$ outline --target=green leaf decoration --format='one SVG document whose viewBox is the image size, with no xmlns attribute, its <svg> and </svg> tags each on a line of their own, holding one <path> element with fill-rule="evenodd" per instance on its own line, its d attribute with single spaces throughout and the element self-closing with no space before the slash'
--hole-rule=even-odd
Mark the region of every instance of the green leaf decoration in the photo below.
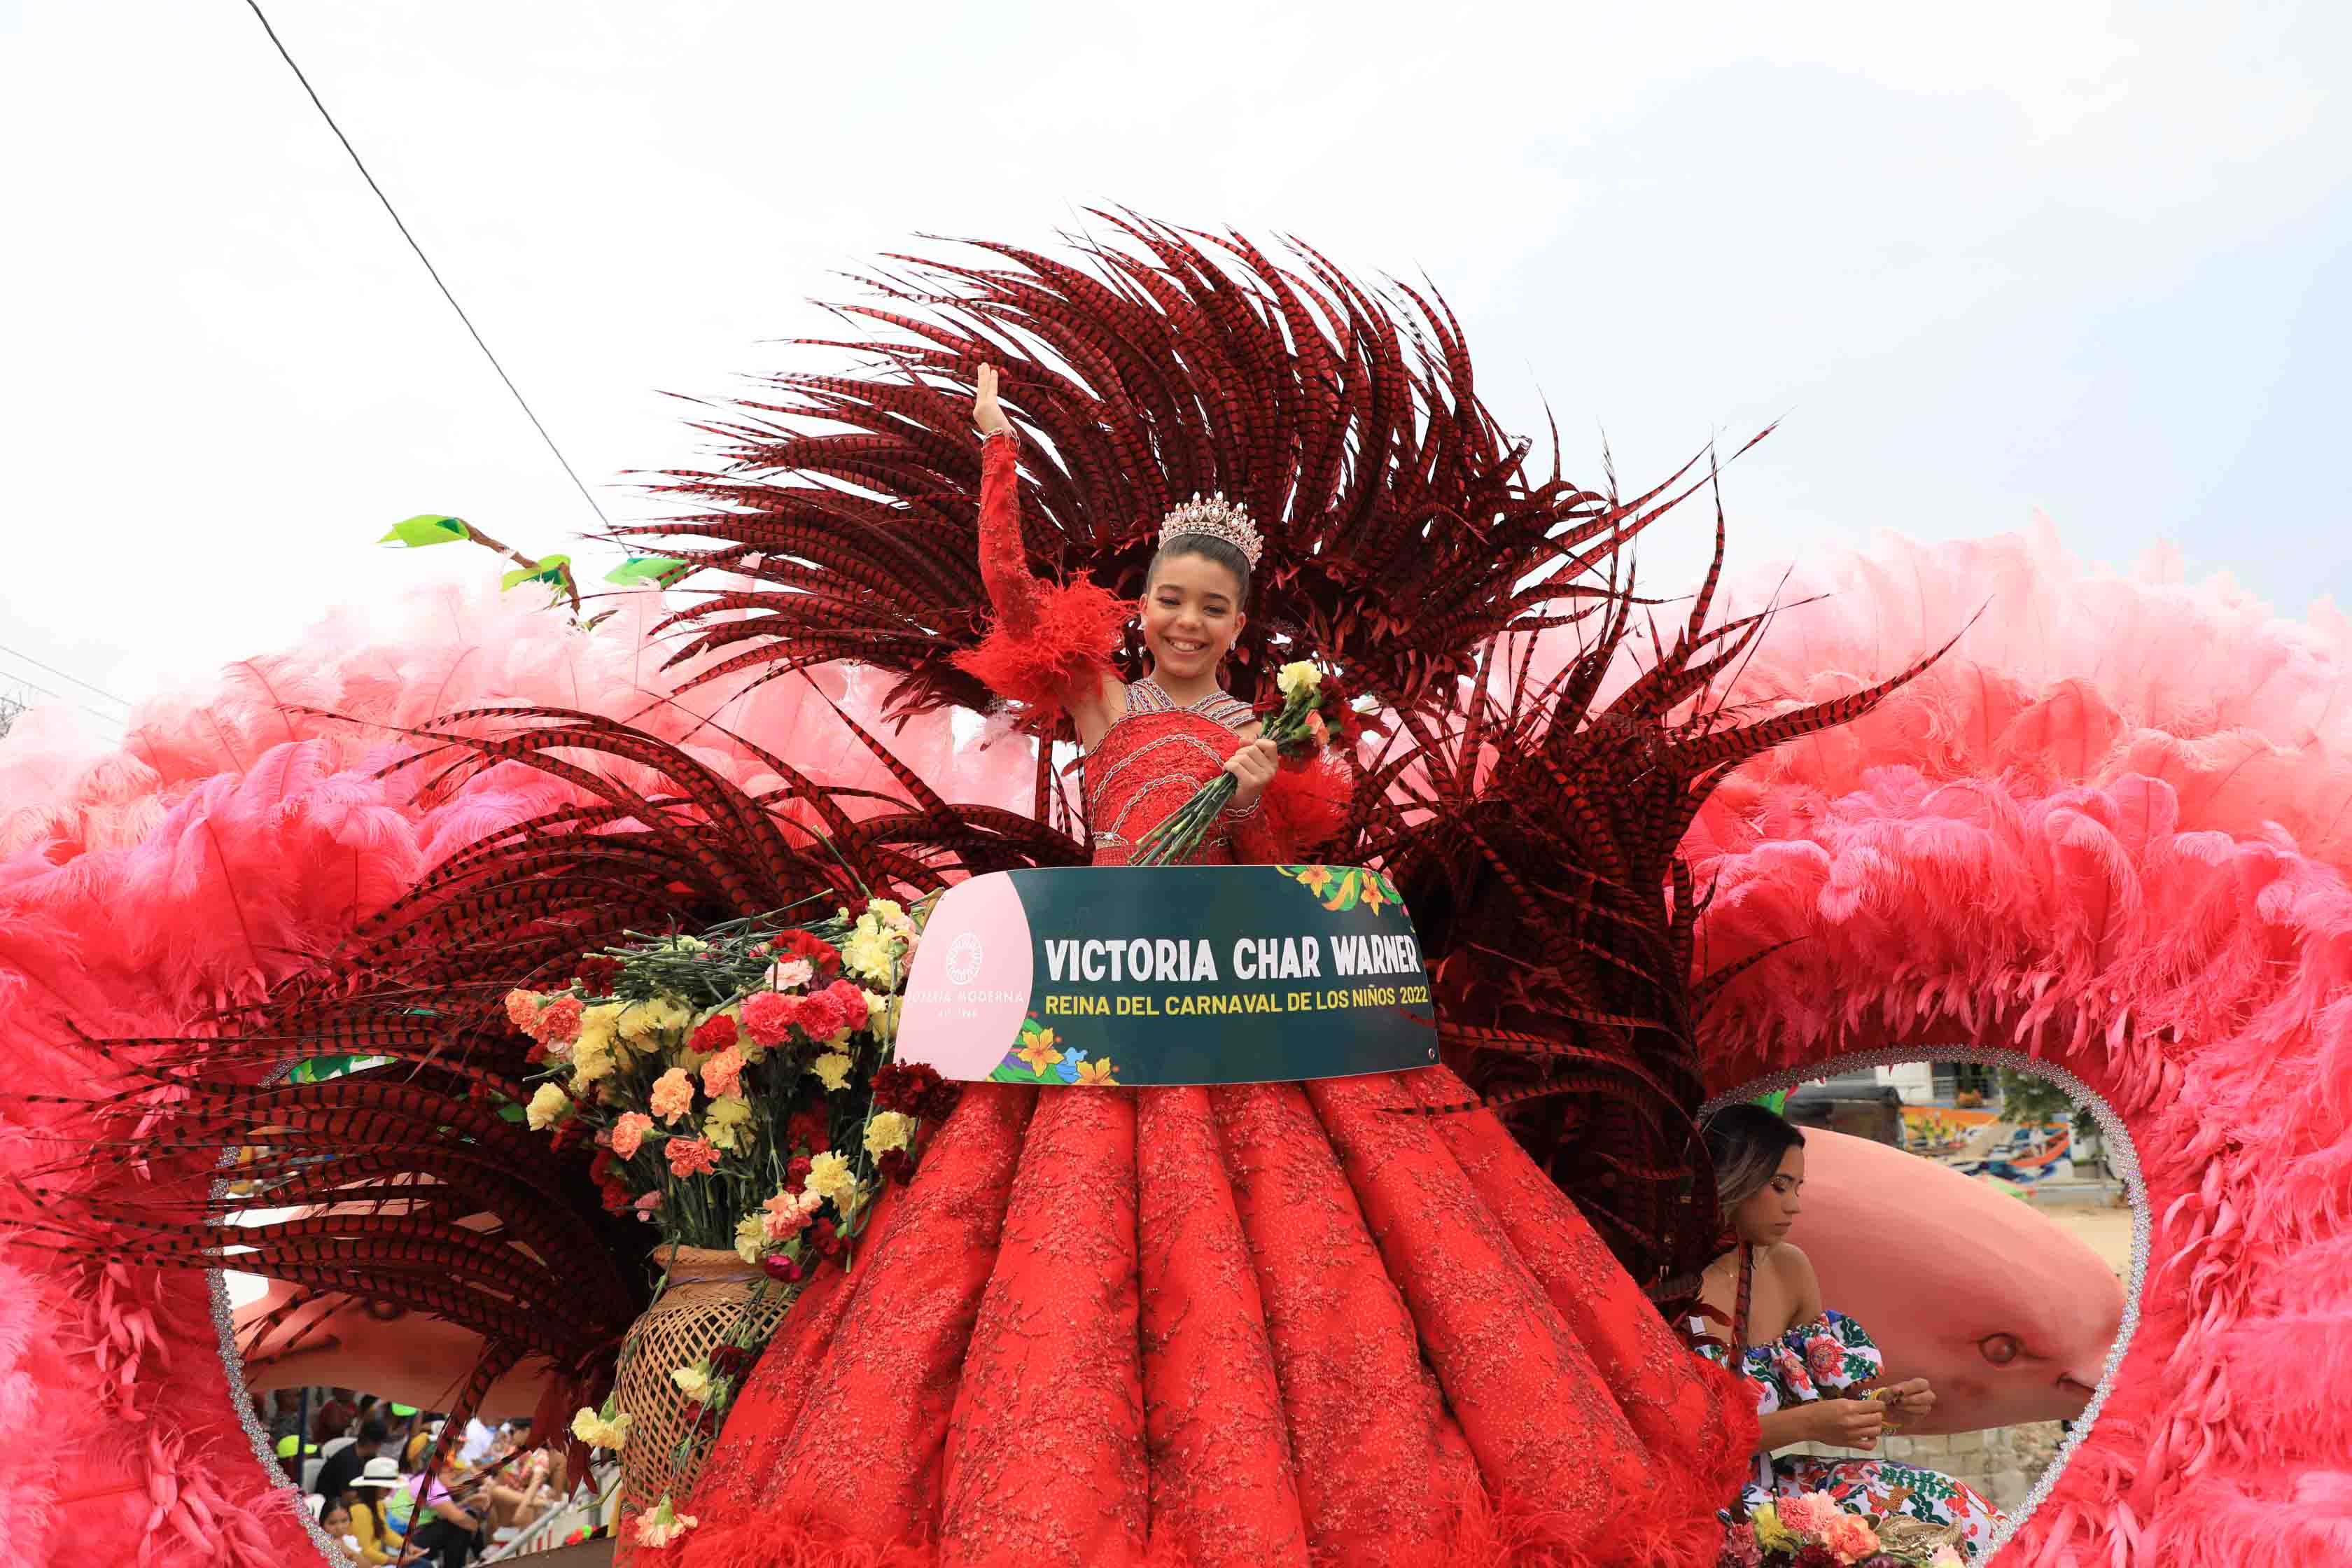
<svg viewBox="0 0 2352 1568">
<path fill-rule="evenodd" d="M 541 582 L 562 590 L 565 584 L 565 570 L 570 564 L 570 556 L 559 553 L 543 557 L 532 567 L 520 568 L 503 574 L 500 586 L 502 591 L 509 590 L 527 582 Z"/>
<path fill-rule="evenodd" d="M 1783 1089 L 1758 1098 L 1755 1102 L 1777 1114 L 1784 1114 L 1789 1090 Z"/>
<path fill-rule="evenodd" d="M 499 1106 L 498 1114 L 501 1121 L 513 1123 L 520 1123 L 527 1121 L 527 1112 L 524 1107 L 509 1102 Z"/>
<path fill-rule="evenodd" d="M 463 541 L 469 537 L 467 525 L 458 518 L 438 514 L 418 514 L 397 523 L 379 540 L 379 543 L 397 543 L 415 548 Z"/>
<path fill-rule="evenodd" d="M 666 586 L 676 575 L 682 575 L 688 569 L 688 563 L 676 559 L 657 556 L 631 556 L 620 566 L 606 575 L 604 582 L 625 587 L 648 582 Z"/>
<path fill-rule="evenodd" d="M 318 1083 L 352 1073 L 365 1066 L 373 1065 L 378 1058 L 346 1054 L 301 1059 L 295 1064 L 289 1074 L 290 1080 L 297 1083 Z"/>
</svg>

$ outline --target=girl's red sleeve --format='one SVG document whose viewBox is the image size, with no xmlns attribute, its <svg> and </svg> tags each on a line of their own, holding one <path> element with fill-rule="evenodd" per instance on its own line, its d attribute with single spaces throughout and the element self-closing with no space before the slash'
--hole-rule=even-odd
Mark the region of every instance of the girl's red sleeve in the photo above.
<svg viewBox="0 0 2352 1568">
<path fill-rule="evenodd" d="M 980 645 L 955 657 L 955 663 L 1006 700 L 1041 710 L 1064 708 L 1073 695 L 1100 684 L 1112 671 L 1112 656 L 1132 607 L 1081 574 L 1066 584 L 1050 584 L 1031 573 L 1019 519 L 1018 437 L 1006 431 L 989 437 L 983 445 L 980 521 L 980 565 L 995 619 Z"/>
</svg>

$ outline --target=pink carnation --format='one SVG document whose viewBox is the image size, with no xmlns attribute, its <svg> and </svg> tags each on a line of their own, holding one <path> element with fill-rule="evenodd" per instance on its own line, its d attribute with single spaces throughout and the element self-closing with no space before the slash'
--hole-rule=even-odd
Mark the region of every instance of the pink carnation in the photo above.
<svg viewBox="0 0 2352 1568">
<path fill-rule="evenodd" d="M 702 1139 L 673 1139 L 666 1146 L 672 1175 L 682 1178 L 714 1170 L 719 1160 L 719 1152 L 715 1145 Z"/>
<path fill-rule="evenodd" d="M 767 984 L 781 992 L 793 990 L 807 984 L 814 975 L 814 964 L 805 958 L 794 957 L 772 963 L 765 975 Z"/>
<path fill-rule="evenodd" d="M 1717 1562 L 1717 1568 L 1762 1568 L 1762 1552 L 1752 1525 L 1744 1521 L 1729 1526 Z"/>
<path fill-rule="evenodd" d="M 1817 1335 L 1807 1341 L 1805 1350 L 1806 1364 L 1813 1379 L 1818 1383 L 1837 1377 L 1843 1370 L 1844 1363 L 1844 1348 L 1833 1338 L 1828 1335 Z"/>
<path fill-rule="evenodd" d="M 802 1205 L 802 1194 L 780 1192 L 768 1199 L 763 1205 L 763 1234 L 770 1242 L 786 1241 L 798 1235 L 809 1223 L 812 1211 Z"/>
<path fill-rule="evenodd" d="M 533 1037 L 545 1044 L 569 1046 L 577 1040 L 582 1026 L 584 1010 L 583 1004 L 575 995 L 562 994 L 549 1003 L 538 1013 Z"/>
<path fill-rule="evenodd" d="M 514 989 L 506 994 L 504 1001 L 506 1014 L 514 1027 L 526 1034 L 537 1037 L 535 1027 L 541 999 L 538 994 L 524 989 Z"/>
<path fill-rule="evenodd" d="M 705 1093 L 712 1098 L 740 1093 L 740 1075 L 747 1063 L 740 1051 L 730 1045 L 703 1064 L 700 1073 Z"/>
<path fill-rule="evenodd" d="M 1842 1563 L 1853 1564 L 1878 1552 L 1880 1543 L 1875 1532 L 1865 1520 L 1856 1514 L 1843 1511 L 1828 1525 L 1823 1542 Z"/>
<path fill-rule="evenodd" d="M 1843 1512 L 1826 1492 L 1788 1494 L 1774 1499 L 1778 1518 L 1789 1529 L 1807 1542 L 1820 1541 Z"/>
<path fill-rule="evenodd" d="M 666 1123 L 673 1124 L 691 1112 L 694 1097 L 692 1082 L 682 1068 L 672 1068 L 662 1075 L 653 1085 L 650 1094 L 650 1104 L 653 1113 Z"/>
<path fill-rule="evenodd" d="M 741 1005 L 744 1026 L 755 1042 L 763 1047 L 775 1047 L 784 1043 L 793 1024 L 798 1021 L 800 1001 L 771 991 L 754 994 Z"/>
<path fill-rule="evenodd" d="M 624 1160 L 631 1159 L 639 1150 L 646 1135 L 655 1126 L 652 1119 L 645 1114 L 632 1111 L 621 1115 L 611 1131 L 610 1145 L 616 1156 Z"/>
</svg>

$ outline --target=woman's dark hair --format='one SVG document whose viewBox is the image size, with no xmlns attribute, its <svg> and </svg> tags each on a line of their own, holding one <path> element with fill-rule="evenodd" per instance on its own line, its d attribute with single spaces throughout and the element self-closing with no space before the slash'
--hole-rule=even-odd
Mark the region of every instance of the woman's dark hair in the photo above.
<svg viewBox="0 0 2352 1568">
<path fill-rule="evenodd" d="M 1146 591 L 1156 580 L 1163 562 L 1176 557 L 1197 556 L 1224 568 L 1234 575 L 1240 586 L 1235 610 L 1245 610 L 1252 585 L 1252 569 L 1248 559 L 1236 545 L 1209 534 L 1182 533 L 1163 543 L 1151 561 L 1146 575 Z"/>
<path fill-rule="evenodd" d="M 1748 1103 L 1726 1106 L 1706 1119 L 1701 1130 L 1716 1175 L 1720 1210 L 1727 1223 L 1734 1210 L 1771 1181 L 1789 1149 L 1804 1146 L 1804 1135 L 1782 1117 L 1761 1105 Z"/>
</svg>

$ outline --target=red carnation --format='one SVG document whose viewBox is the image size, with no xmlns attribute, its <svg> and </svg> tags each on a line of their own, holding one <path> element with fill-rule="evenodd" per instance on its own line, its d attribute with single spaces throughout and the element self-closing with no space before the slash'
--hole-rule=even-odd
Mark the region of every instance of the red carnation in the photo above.
<svg viewBox="0 0 2352 1568">
<path fill-rule="evenodd" d="M 843 962 L 840 952 L 831 944 L 805 931 L 793 930 L 779 933 L 772 945 L 776 954 L 800 958 L 810 963 L 816 979 L 828 981 L 839 975 Z"/>
<path fill-rule="evenodd" d="M 575 967 L 575 977 L 584 991 L 593 995 L 610 995 L 613 984 L 617 980 L 621 966 L 617 960 L 600 954 L 590 954 L 582 956 Z"/>
<path fill-rule="evenodd" d="M 844 1246 L 832 1219 L 820 1217 L 814 1222 L 808 1234 L 810 1241 L 821 1255 L 829 1258 L 838 1256 Z"/>
<path fill-rule="evenodd" d="M 688 1040 L 688 1050 L 705 1055 L 715 1055 L 738 1044 L 739 1033 L 734 1018 L 723 1013 L 713 1016 L 694 1031 Z"/>
<path fill-rule="evenodd" d="M 772 1047 L 781 1045 L 788 1039 L 792 1026 L 799 1021 L 801 1002 L 772 991 L 763 991 L 751 995 L 742 1005 L 744 1026 L 758 1045 Z"/>
<path fill-rule="evenodd" d="M 912 1167 L 907 1150 L 900 1148 L 888 1150 L 877 1159 L 877 1169 L 887 1181 L 902 1184 L 909 1178 Z"/>
<path fill-rule="evenodd" d="M 753 1353 L 746 1347 L 730 1344 L 723 1344 L 713 1349 L 708 1356 L 714 1373 L 721 1376 L 738 1377 L 751 1366 Z"/>
<path fill-rule="evenodd" d="M 813 1160 L 807 1156 L 796 1156 L 788 1163 L 785 1174 L 788 1186 L 797 1187 L 803 1184 L 813 1169 Z"/>
<path fill-rule="evenodd" d="M 853 921 L 860 919 L 869 911 L 870 900 L 867 897 L 861 895 L 852 897 L 845 906 L 847 919 Z"/>
<path fill-rule="evenodd" d="M 786 1283 L 797 1282 L 803 1277 L 804 1269 L 799 1262 L 781 1253 L 771 1253 L 761 1258 L 761 1268 L 769 1278 Z"/>
<path fill-rule="evenodd" d="M 867 1022 L 868 1015 L 862 992 L 848 982 L 835 982 L 822 994 L 824 1015 L 818 1022 L 824 1031 L 820 1035 L 814 1026 L 810 1030 L 812 1040 L 821 1041 L 828 1039 L 843 1031 L 862 1026 Z M 845 988 L 852 996 L 845 997 L 841 993 Z"/>
<path fill-rule="evenodd" d="M 872 1090 L 876 1106 L 881 1110 L 919 1116 L 926 1095 L 941 1081 L 936 1069 L 926 1064 L 901 1064 L 893 1062 L 877 1068 L 873 1079 Z"/>
</svg>

